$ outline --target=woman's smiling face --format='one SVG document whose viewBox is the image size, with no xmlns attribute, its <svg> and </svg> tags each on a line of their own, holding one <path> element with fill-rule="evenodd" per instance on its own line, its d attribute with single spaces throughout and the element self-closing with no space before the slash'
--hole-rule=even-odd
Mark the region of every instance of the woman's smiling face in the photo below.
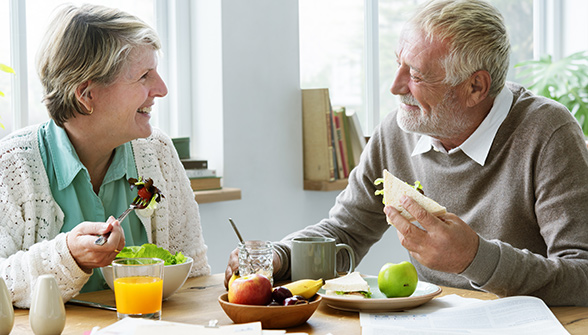
<svg viewBox="0 0 588 335">
<path fill-rule="evenodd" d="M 93 99 L 93 110 L 95 126 L 103 130 L 104 136 L 108 136 L 120 143 L 124 143 L 134 139 L 148 137 L 152 131 L 150 123 L 150 113 L 156 97 L 164 97 L 167 93 L 167 87 L 157 71 L 157 52 L 149 46 L 134 48 L 129 57 L 128 63 L 116 80 L 111 84 L 103 86 L 98 84 L 90 89 Z"/>
</svg>

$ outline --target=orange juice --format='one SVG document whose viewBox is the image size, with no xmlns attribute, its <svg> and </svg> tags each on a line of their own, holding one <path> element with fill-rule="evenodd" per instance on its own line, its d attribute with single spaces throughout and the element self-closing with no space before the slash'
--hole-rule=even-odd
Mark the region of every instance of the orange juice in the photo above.
<svg viewBox="0 0 588 335">
<path fill-rule="evenodd" d="M 155 313 L 161 310 L 162 302 L 163 279 L 162 278 L 142 276 L 133 276 L 114 279 L 114 288 L 117 312 L 124 314 L 146 314 Z"/>
</svg>

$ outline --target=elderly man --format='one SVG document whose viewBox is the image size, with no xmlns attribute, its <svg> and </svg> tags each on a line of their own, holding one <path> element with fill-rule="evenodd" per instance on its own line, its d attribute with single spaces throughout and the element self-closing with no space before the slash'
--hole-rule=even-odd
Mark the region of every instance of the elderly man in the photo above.
<svg viewBox="0 0 588 335">
<path fill-rule="evenodd" d="M 327 219 L 288 236 L 276 245 L 274 261 L 276 278 L 287 278 L 289 274 L 290 239 L 300 236 L 330 236 L 353 247 L 359 260 L 387 229 L 386 216 L 393 222 L 402 245 L 408 250 L 421 280 L 455 287 L 479 289 L 501 295 L 532 295 L 542 298 L 548 305 L 588 305 L 588 290 L 583 289 L 588 279 L 588 154 L 582 132 L 569 111 L 559 104 L 533 94 L 519 85 L 505 82 L 509 59 L 509 42 L 501 15 L 495 8 L 480 0 L 441 0 L 427 3 L 407 24 L 402 33 L 397 53 L 398 69 L 391 91 L 402 99 L 400 108 L 386 117 L 371 137 L 358 167 L 351 173 L 348 186 L 338 197 Z M 409 198 L 404 198 L 403 206 L 417 219 L 419 225 L 407 221 L 392 207 L 383 208 L 380 197 L 374 196 L 374 180 L 382 175 L 382 169 L 387 169 L 406 182 L 421 181 L 427 195 L 441 203 L 452 213 L 437 218 L 428 213 Z M 234 251 L 226 275 L 238 267 Z M 345 270 L 349 263 L 344 252 L 337 263 Z"/>
</svg>

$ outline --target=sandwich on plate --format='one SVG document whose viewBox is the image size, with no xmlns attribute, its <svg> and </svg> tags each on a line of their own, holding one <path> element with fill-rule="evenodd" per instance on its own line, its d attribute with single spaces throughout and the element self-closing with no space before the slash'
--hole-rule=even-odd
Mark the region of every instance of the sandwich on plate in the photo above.
<svg viewBox="0 0 588 335">
<path fill-rule="evenodd" d="M 403 195 L 407 195 L 418 203 L 422 207 L 430 213 L 436 216 L 442 215 L 446 213 L 446 208 L 429 198 L 419 191 L 420 185 L 417 181 L 417 186 L 412 186 L 399 179 L 386 170 L 383 170 L 383 177 L 375 181 L 376 185 L 383 182 L 384 186 L 383 190 L 376 191 L 376 195 L 383 194 L 384 199 L 383 200 L 384 204 L 393 206 L 404 217 L 409 221 L 415 221 L 415 218 L 406 210 L 400 205 L 400 199 Z"/>
<path fill-rule="evenodd" d="M 325 294 L 328 295 L 345 296 L 361 298 L 371 298 L 371 292 L 368 284 L 361 276 L 359 272 L 352 272 L 350 274 L 325 281 L 325 283 L 322 288 L 325 290 Z"/>
</svg>

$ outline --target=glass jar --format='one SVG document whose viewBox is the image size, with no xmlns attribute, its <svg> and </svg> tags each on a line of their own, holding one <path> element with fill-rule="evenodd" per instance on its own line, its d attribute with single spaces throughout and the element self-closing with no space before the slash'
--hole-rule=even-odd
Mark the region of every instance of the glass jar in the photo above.
<svg viewBox="0 0 588 335">
<path fill-rule="evenodd" d="M 263 275 L 269 279 L 273 287 L 273 246 L 271 242 L 255 240 L 253 241 L 244 241 L 243 243 L 239 243 L 239 270 L 240 276 L 244 276 L 252 274 L 259 274 Z"/>
</svg>

